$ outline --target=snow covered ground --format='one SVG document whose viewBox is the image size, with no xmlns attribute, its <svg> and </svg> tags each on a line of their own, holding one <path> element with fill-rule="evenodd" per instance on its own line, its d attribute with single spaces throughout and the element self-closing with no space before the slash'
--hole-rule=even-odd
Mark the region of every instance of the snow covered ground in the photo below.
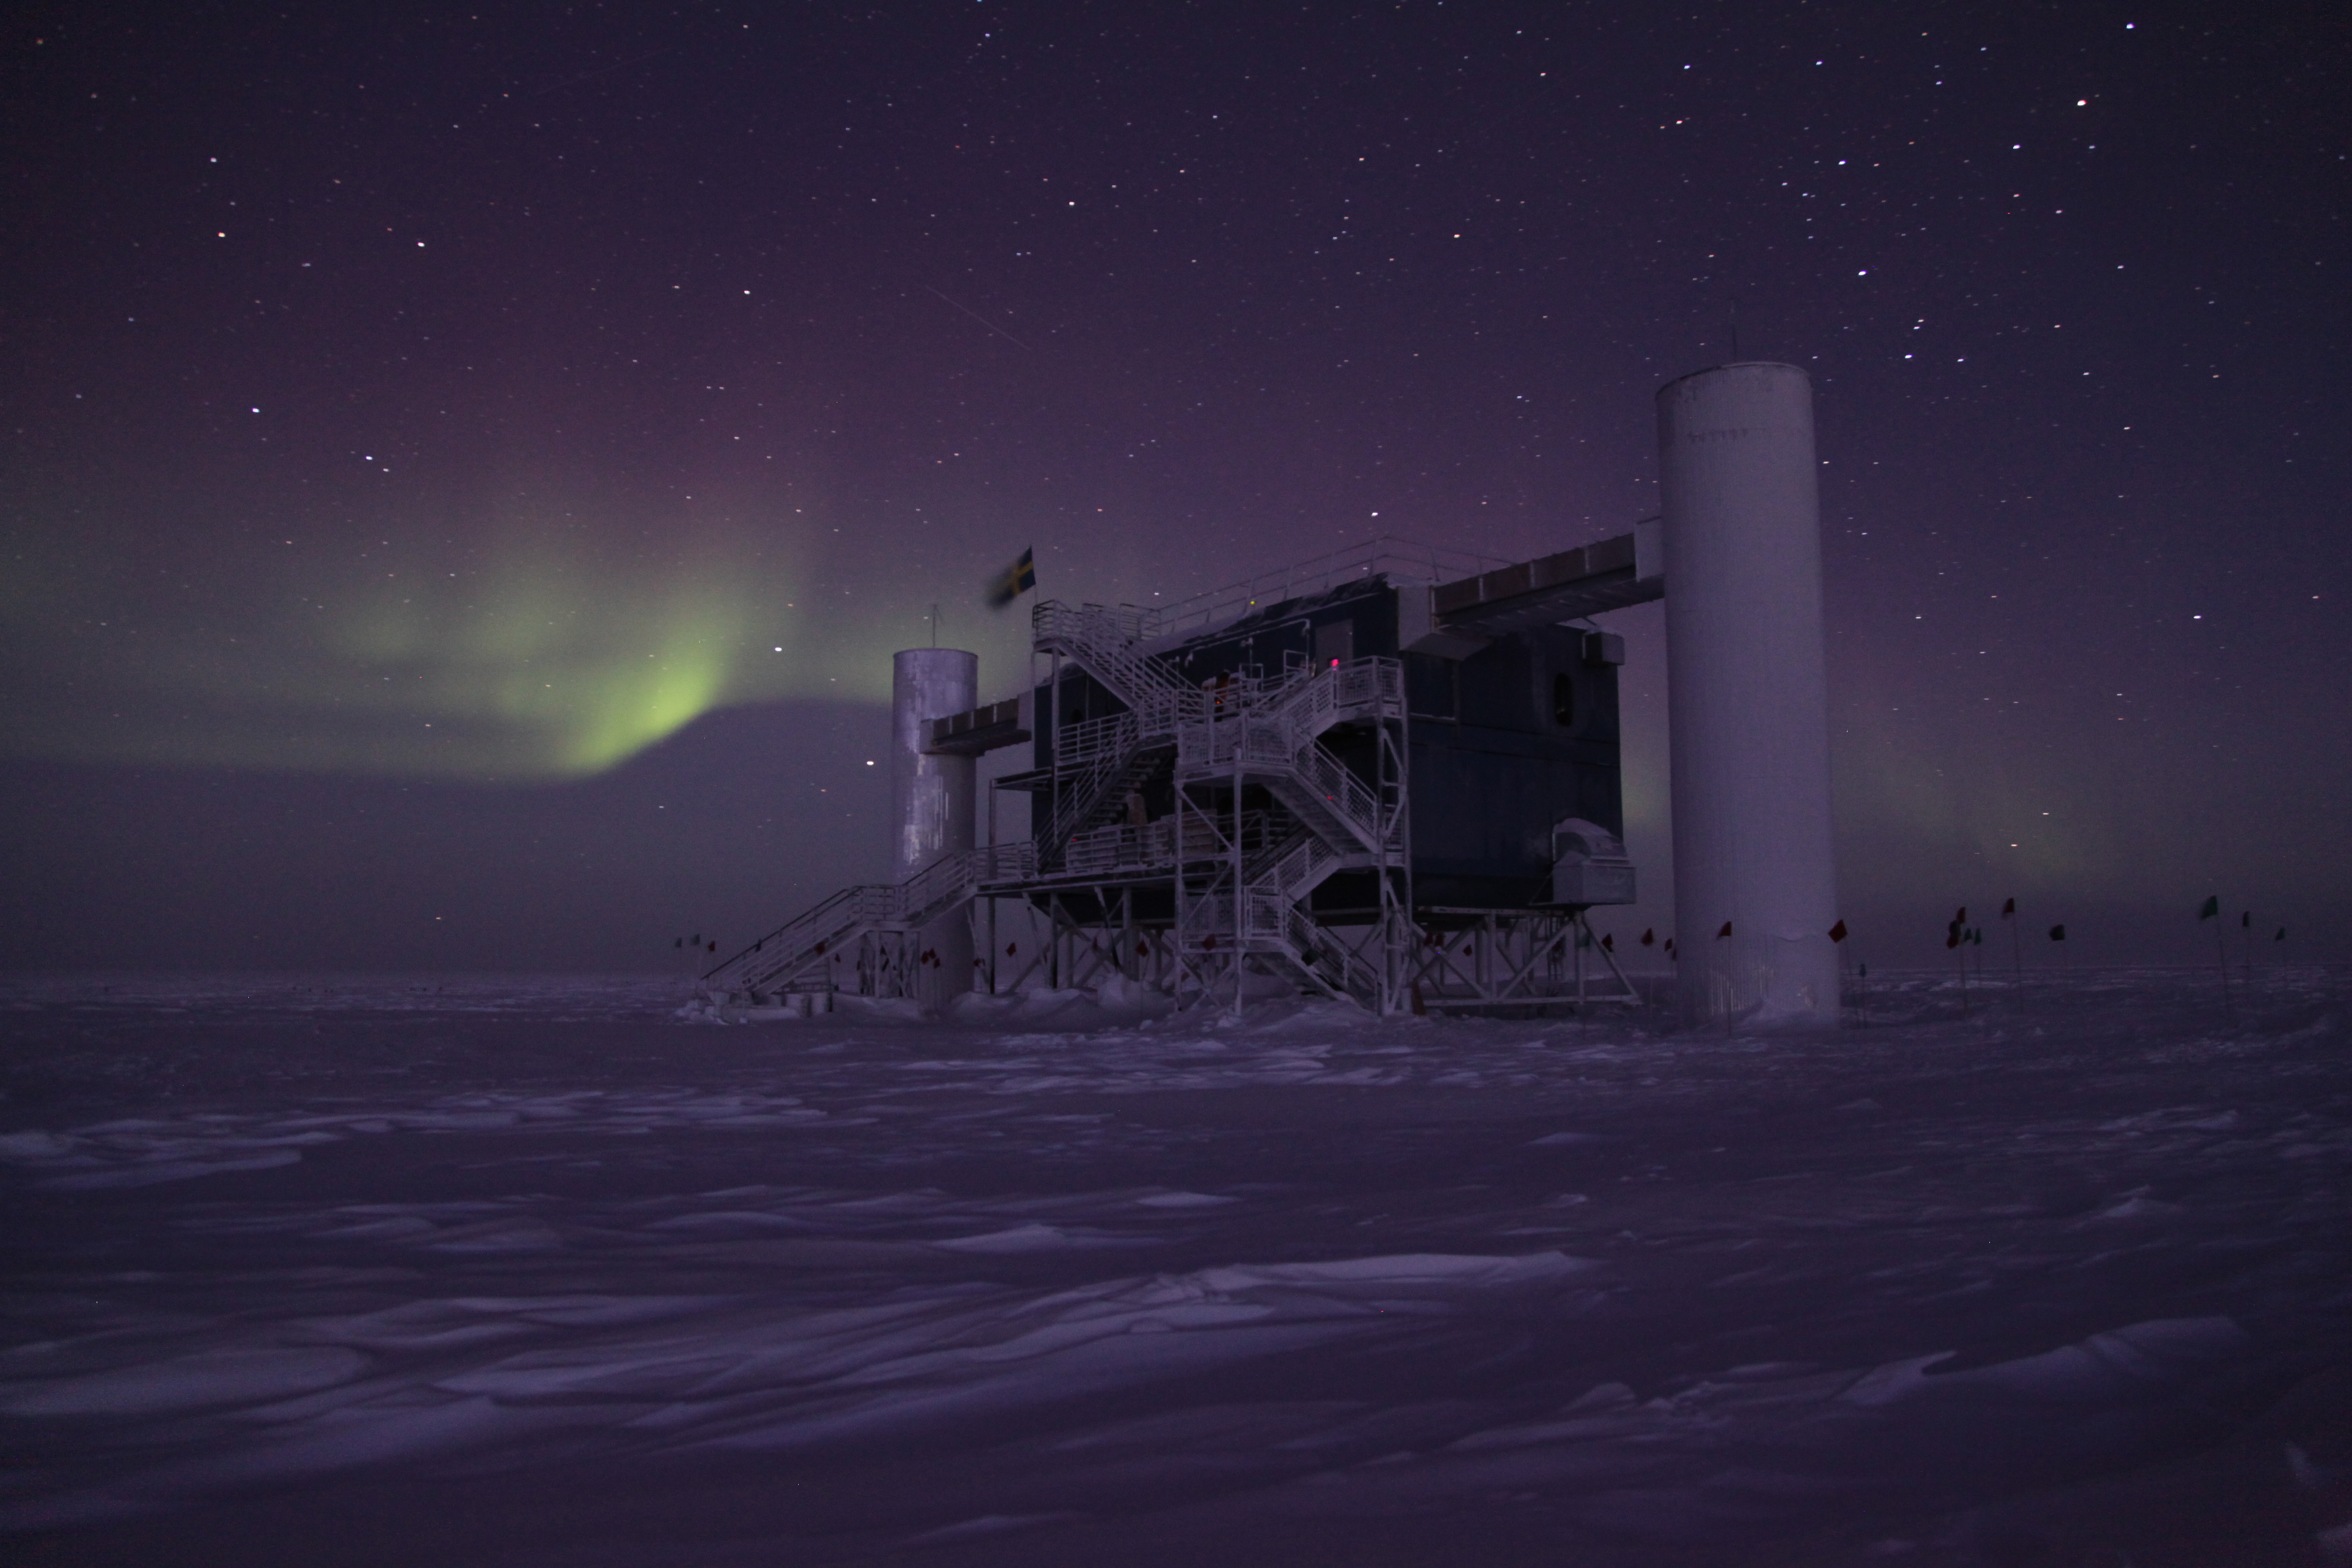
<svg viewBox="0 0 2352 1568">
<path fill-rule="evenodd" d="M 731 1027 L 677 1019 L 676 987 L 626 982 L 58 982 L 0 990 L 1 1553 L 37 1564 L 1466 1563 L 2352 1563 L 2352 977 L 2282 971 L 2225 1005 L 2212 973 L 2091 974 L 1973 998 L 1923 976 L 1879 988 L 1864 1027 L 1800 1042 L 1673 1035 L 1654 1017 L 1375 1024 L 1331 1007 L 1267 1005 L 1236 1026 L 1045 998 L 956 1026 L 848 1016 Z"/>
</svg>

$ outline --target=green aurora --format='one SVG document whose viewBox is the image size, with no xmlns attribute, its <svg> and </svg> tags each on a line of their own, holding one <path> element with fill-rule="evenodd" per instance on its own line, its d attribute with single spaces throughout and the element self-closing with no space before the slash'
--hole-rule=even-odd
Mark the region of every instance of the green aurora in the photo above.
<svg viewBox="0 0 2352 1568">
<path fill-rule="evenodd" d="M 24 536 L 7 541 L 16 567 L 0 596 L 0 642 L 10 668 L 10 753 L 71 761 L 314 770 L 513 780 L 577 777 L 607 769 L 720 706 L 795 699 L 887 701 L 891 649 L 920 640 L 922 585 L 902 580 L 907 604 L 857 600 L 835 586 L 820 616 L 808 597 L 817 576 L 782 530 L 736 525 L 591 531 L 564 521 L 497 528 L 485 542 L 436 546 L 395 534 L 358 546 L 308 551 L 298 535 L 219 561 L 144 559 L 130 550 L 39 551 Z"/>
</svg>

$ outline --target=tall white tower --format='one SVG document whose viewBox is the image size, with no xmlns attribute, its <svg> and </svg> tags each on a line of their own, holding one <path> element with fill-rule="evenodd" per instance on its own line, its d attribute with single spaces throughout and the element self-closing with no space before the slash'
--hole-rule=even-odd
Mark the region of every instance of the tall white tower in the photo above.
<svg viewBox="0 0 2352 1568">
<path fill-rule="evenodd" d="M 947 853 L 974 847 L 976 821 L 976 758 L 929 754 L 923 749 L 928 721 L 965 712 L 977 706 L 977 655 L 964 650 L 927 648 L 894 654 L 891 772 L 893 797 L 892 879 L 903 882 Z M 965 910 L 958 909 L 921 932 L 914 952 L 931 956 L 919 966 L 918 999 L 933 1009 L 972 988 L 974 967 L 971 929 Z"/>
<path fill-rule="evenodd" d="M 1658 392 L 1679 994 L 1684 1022 L 1764 1028 L 1834 1028 L 1840 1009 L 1838 955 L 1827 932 L 1837 919 L 1831 805 L 1817 468 L 1810 377 L 1796 366 L 1750 362 L 1697 372 Z"/>
</svg>

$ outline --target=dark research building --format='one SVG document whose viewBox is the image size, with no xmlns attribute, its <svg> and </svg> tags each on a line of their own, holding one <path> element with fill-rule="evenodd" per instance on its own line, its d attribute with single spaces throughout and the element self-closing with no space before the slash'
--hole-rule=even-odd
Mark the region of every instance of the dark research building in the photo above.
<svg viewBox="0 0 2352 1568">
<path fill-rule="evenodd" d="M 1426 584 L 1394 585 L 1384 574 L 1271 605 L 1162 650 L 1158 657 L 1215 707 L 1220 691 L 1239 693 L 1371 659 L 1397 660 L 1403 700 L 1408 900 L 1428 925 L 1457 924 L 1468 911 L 1535 910 L 1553 906 L 1554 828 L 1577 818 L 1622 837 L 1616 669 L 1622 660 L 1622 640 L 1608 633 L 1546 624 L 1479 640 L 1454 636 L 1446 653 L 1413 651 L 1400 643 L 1401 599 L 1432 591 Z M 1076 763 L 1056 769 L 1056 735 L 1087 736 L 1087 727 L 1127 711 L 1129 705 L 1076 658 L 1060 668 L 1034 689 L 1034 768 L 1003 784 L 1035 792 L 1041 806 L 1032 818 L 1041 835 L 1062 813 L 1092 781 Z M 1129 792 L 1139 794 L 1147 822 L 1179 814 L 1178 737 L 1147 752 L 1079 831 L 1097 830 L 1129 809 Z M 1381 788 L 1382 713 L 1370 708 L 1322 731 L 1318 742 L 1367 789 Z M 1382 904 L 1371 868 L 1336 870 L 1307 899 L 1318 919 L 1343 923 L 1378 918 Z M 1279 837 L 1300 827 L 1274 783 L 1243 783 L 1239 808 L 1245 830 Z M 1234 787 L 1210 776 L 1190 783 L 1191 805 L 1230 819 Z M 1176 895 L 1165 886 L 1135 889 L 1138 919 L 1171 920 Z M 1067 845 L 1038 842 L 1041 866 L 1067 859 Z M 1083 889 L 1072 889 L 1087 917 L 1098 917 L 1097 906 Z"/>
<path fill-rule="evenodd" d="M 1076 988 L 1242 1008 L 1251 995 L 1316 993 L 1379 1012 L 1536 1008 L 1633 994 L 1586 910 L 1634 901 L 1635 874 L 1623 851 L 1617 675 L 1624 645 L 1588 617 L 1666 596 L 1665 544 L 1672 538 L 1675 590 L 1667 604 L 1677 919 L 1712 938 L 1675 952 L 1677 1002 L 1685 1021 L 1833 1028 L 1840 1002 L 1811 380 L 1798 366 L 1741 362 L 1681 376 L 1658 392 L 1662 514 L 1620 536 L 1512 564 L 1391 539 L 1171 605 L 1034 605 L 1031 670 L 1019 696 L 982 706 L 973 654 L 931 647 L 894 656 L 893 882 L 844 890 L 705 976 L 711 1006 L 803 1012 L 844 991 L 946 1008 L 971 992 Z M 1021 746 L 1027 765 L 992 779 L 982 835 L 979 759 Z M 996 940 L 1009 903 L 1030 942 Z M 1034 585 L 1025 555 L 1006 593 Z"/>
<path fill-rule="evenodd" d="M 1137 984 L 1184 1003 L 1230 1005 L 1284 990 L 1346 998 L 1377 1012 L 1545 1007 L 1632 994 L 1583 912 L 1633 900 L 1635 873 L 1623 854 L 1617 679 L 1622 640 L 1575 621 L 1659 595 L 1654 538 L 1635 533 L 1509 565 L 1390 542 L 1165 607 L 1040 603 L 1033 607 L 1033 679 L 1019 697 L 977 704 L 977 660 L 958 649 L 917 649 L 897 655 L 896 883 L 846 890 L 739 954 L 707 977 L 715 1005 L 804 1012 L 843 991 L 950 1005 L 961 992 Z M 1013 747 L 1027 765 L 997 774 L 979 809 L 978 759 Z M 1002 940 L 1008 904 L 1029 939 Z"/>
</svg>

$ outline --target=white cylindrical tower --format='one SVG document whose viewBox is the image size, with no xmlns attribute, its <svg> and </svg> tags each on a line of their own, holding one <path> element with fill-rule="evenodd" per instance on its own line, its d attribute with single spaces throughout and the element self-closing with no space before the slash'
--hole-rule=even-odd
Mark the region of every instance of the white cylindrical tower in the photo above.
<svg viewBox="0 0 2352 1568">
<path fill-rule="evenodd" d="M 1837 919 L 1831 805 L 1817 468 L 1810 377 L 1796 366 L 1761 363 L 1724 365 L 1671 382 L 1658 393 L 1679 997 L 1685 1022 L 1768 1028 L 1834 1028 L 1840 1013 L 1839 962 L 1829 931 Z"/>
<path fill-rule="evenodd" d="M 974 757 L 929 754 L 923 749 L 928 721 L 967 711 L 977 705 L 977 655 L 963 650 L 928 648 L 901 651 L 894 656 L 891 774 L 893 795 L 892 879 L 903 882 L 946 853 L 972 848 L 975 843 L 977 763 Z M 917 995 L 926 1007 L 936 1007 L 972 987 L 974 956 L 967 911 L 959 909 L 921 932 L 909 957 L 919 961 Z"/>
</svg>

